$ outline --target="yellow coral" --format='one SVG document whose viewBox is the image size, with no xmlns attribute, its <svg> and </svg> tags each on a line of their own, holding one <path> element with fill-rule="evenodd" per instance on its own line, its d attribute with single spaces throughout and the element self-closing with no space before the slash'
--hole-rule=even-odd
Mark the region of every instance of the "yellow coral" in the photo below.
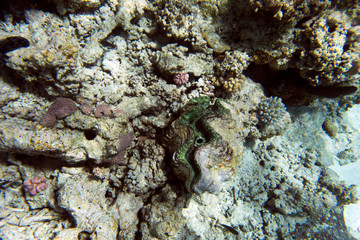
<svg viewBox="0 0 360 240">
<path fill-rule="evenodd" d="M 239 78 L 231 77 L 226 79 L 222 77 L 218 78 L 212 78 L 214 86 L 224 88 L 227 92 L 232 93 L 237 92 L 235 91 L 240 91 L 241 87 L 242 86 L 244 81 L 243 80 L 244 76 L 240 76 Z"/>
</svg>

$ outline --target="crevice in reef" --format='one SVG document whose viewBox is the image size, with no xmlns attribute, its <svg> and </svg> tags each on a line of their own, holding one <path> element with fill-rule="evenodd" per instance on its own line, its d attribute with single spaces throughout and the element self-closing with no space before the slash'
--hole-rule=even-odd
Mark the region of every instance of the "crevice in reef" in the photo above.
<svg viewBox="0 0 360 240">
<path fill-rule="evenodd" d="M 256 82 L 260 83 L 264 88 L 266 96 L 277 96 L 282 98 L 283 102 L 287 105 L 299 106 L 304 105 L 308 105 L 316 99 L 324 97 L 327 98 L 334 98 L 354 93 L 359 89 L 355 86 L 343 86 L 339 85 L 329 86 L 312 86 L 308 84 L 307 80 L 301 77 L 299 71 L 293 68 L 289 68 L 285 70 L 274 70 L 268 65 L 261 65 L 252 63 L 244 72 L 244 74 Z"/>
</svg>

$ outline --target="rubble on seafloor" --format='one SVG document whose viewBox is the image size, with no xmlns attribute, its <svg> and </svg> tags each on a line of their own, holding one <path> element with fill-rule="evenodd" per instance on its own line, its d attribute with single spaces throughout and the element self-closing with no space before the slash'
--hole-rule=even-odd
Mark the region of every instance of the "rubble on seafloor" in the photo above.
<svg viewBox="0 0 360 240">
<path fill-rule="evenodd" d="M 353 239 L 343 217 L 344 206 L 355 202 L 359 196 L 354 186 L 340 180 L 329 167 L 333 163 L 344 165 L 358 162 L 360 154 L 360 131 L 349 122 L 348 110 L 359 103 L 360 53 L 360 5 L 355 1 L 207 0 L 203 1 L 157 0 L 73 0 L 25 1 L 22 5 L 6 0 L 0 3 L 0 186 L 0 239 L 314 239 Z"/>
</svg>

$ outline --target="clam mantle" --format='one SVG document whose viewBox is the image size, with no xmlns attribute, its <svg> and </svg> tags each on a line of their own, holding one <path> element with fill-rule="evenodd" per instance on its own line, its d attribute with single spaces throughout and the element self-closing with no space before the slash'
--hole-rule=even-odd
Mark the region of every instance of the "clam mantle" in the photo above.
<svg viewBox="0 0 360 240">
<path fill-rule="evenodd" d="M 165 135 L 165 142 L 172 157 L 171 165 L 176 176 L 184 182 L 187 191 L 201 194 L 206 191 L 213 193 L 217 193 L 221 191 L 223 182 L 229 179 L 234 172 L 236 167 L 238 156 L 234 153 L 233 146 L 227 140 L 236 141 L 236 136 L 238 132 L 239 120 L 236 114 L 236 107 L 227 101 L 217 98 L 211 101 L 209 97 L 200 97 L 192 99 L 182 110 L 180 117 L 172 122 Z"/>
</svg>

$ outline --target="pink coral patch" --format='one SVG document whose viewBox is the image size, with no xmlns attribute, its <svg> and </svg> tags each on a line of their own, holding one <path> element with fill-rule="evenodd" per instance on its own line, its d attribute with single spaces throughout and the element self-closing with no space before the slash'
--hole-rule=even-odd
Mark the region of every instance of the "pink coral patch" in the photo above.
<svg viewBox="0 0 360 240">
<path fill-rule="evenodd" d="M 189 74 L 187 73 L 177 73 L 174 77 L 173 79 L 174 83 L 178 85 L 182 85 L 188 82 L 189 80 Z"/>
<path fill-rule="evenodd" d="M 40 177 L 36 176 L 35 178 L 25 180 L 23 184 L 25 190 L 31 194 L 31 195 L 35 195 L 40 192 L 45 190 L 48 186 L 47 179 L 44 177 Z"/>
</svg>

